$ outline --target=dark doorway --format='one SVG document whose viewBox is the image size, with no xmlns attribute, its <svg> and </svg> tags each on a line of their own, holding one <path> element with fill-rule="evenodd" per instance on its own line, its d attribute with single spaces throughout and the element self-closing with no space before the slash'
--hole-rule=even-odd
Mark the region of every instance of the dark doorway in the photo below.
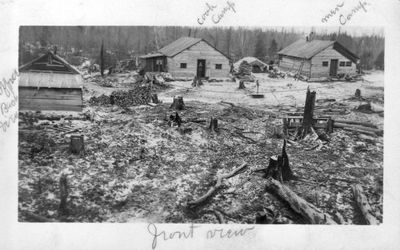
<svg viewBox="0 0 400 250">
<path fill-rule="evenodd" d="M 330 68 L 330 76 L 337 76 L 338 63 L 338 59 L 331 59 Z"/>
<path fill-rule="evenodd" d="M 206 68 L 206 60 L 202 59 L 198 59 L 197 64 L 197 77 L 202 78 L 206 77 L 205 76 Z"/>
</svg>

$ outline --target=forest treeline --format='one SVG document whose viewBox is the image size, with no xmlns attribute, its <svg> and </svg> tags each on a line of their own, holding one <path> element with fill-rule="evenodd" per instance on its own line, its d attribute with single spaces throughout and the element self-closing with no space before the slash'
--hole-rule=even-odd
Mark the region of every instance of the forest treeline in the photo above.
<svg viewBox="0 0 400 250">
<path fill-rule="evenodd" d="M 153 52 L 183 36 L 198 37 L 204 39 L 231 58 L 232 62 L 246 56 L 254 56 L 265 62 L 276 61 L 278 51 L 299 39 L 305 39 L 306 34 L 297 32 L 292 28 L 281 28 L 267 29 L 244 27 L 208 27 L 204 28 L 167 26 L 162 27 L 150 26 L 49 26 L 21 26 L 19 44 L 19 64 L 21 65 L 31 60 L 48 49 L 57 48 L 57 53 L 67 58 L 72 64 L 77 65 L 81 63 L 82 58 L 88 58 L 98 63 L 102 41 L 106 52 L 106 65 L 112 65 L 118 60 L 127 59 Z M 360 57 L 360 64 L 363 69 L 384 68 L 384 37 L 375 35 L 352 36 L 344 32 L 339 33 L 316 34 L 315 39 L 336 40 Z"/>
</svg>

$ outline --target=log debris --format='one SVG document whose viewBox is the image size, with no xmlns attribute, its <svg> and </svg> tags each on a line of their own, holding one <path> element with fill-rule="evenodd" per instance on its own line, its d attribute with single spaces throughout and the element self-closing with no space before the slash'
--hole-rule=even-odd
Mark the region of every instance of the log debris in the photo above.
<svg viewBox="0 0 400 250">
<path fill-rule="evenodd" d="M 373 212 L 370 206 L 367 198 L 364 193 L 362 188 L 361 185 L 357 184 L 352 186 L 353 195 L 357 205 L 361 212 L 366 223 L 366 224 L 371 225 L 378 225 L 379 221 L 373 216 Z"/>
<path fill-rule="evenodd" d="M 193 207 L 201 204 L 210 198 L 222 185 L 222 180 L 230 178 L 236 175 L 248 166 L 248 164 L 247 163 L 243 163 L 242 165 L 235 169 L 231 172 L 223 175 L 218 176 L 216 184 L 208 190 L 208 192 L 196 200 L 188 202 L 188 205 Z"/>
<path fill-rule="evenodd" d="M 268 178 L 266 188 L 274 193 L 289 204 L 289 205 L 293 210 L 301 215 L 311 224 L 337 224 L 330 215 L 322 212 L 316 207 L 294 193 L 290 188 L 276 180 L 272 178 Z"/>
</svg>

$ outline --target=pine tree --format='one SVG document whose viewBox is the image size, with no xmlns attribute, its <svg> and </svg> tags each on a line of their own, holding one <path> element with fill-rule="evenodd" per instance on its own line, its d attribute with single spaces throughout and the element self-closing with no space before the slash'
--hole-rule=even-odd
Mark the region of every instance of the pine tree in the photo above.
<svg viewBox="0 0 400 250">
<path fill-rule="evenodd" d="M 275 39 L 272 39 L 270 46 L 268 50 L 268 55 L 271 60 L 273 60 L 275 57 L 278 50 L 278 45 Z"/>
<path fill-rule="evenodd" d="M 100 54 L 100 70 L 101 76 L 104 76 L 104 48 L 103 41 L 102 39 Z"/>
<path fill-rule="evenodd" d="M 261 61 L 265 61 L 266 53 L 266 47 L 264 33 L 261 31 L 260 31 L 257 36 L 256 41 L 254 53 L 254 57 L 255 57 L 261 60 Z"/>
<path fill-rule="evenodd" d="M 375 67 L 378 69 L 384 70 L 384 51 L 383 49 L 377 57 L 375 61 Z"/>
</svg>

